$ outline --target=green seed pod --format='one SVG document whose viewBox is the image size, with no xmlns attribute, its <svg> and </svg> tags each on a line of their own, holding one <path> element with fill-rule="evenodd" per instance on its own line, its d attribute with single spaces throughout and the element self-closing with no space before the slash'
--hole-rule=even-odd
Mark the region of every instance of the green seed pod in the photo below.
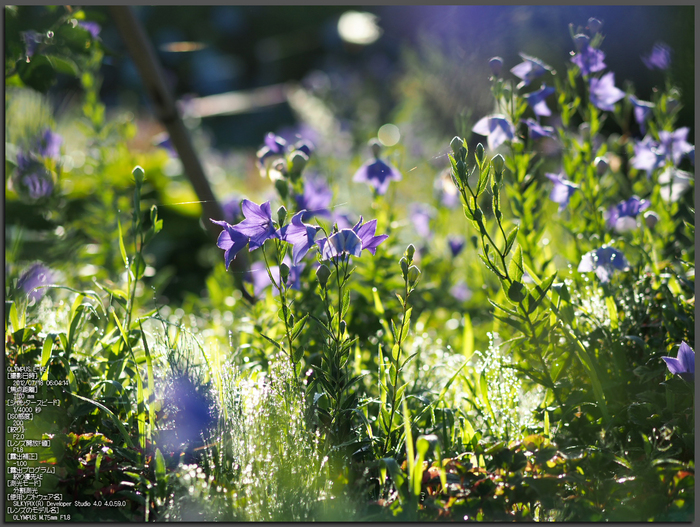
<svg viewBox="0 0 700 527">
<path fill-rule="evenodd" d="M 321 287 L 325 288 L 329 277 L 330 277 L 331 273 L 330 269 L 323 263 L 316 271 L 316 276 L 321 286 Z"/>
</svg>

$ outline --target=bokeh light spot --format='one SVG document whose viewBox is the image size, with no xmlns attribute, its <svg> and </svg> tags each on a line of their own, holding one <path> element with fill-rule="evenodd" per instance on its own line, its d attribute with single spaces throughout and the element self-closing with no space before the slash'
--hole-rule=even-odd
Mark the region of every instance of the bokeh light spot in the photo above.
<svg viewBox="0 0 700 527">
<path fill-rule="evenodd" d="M 387 123 L 380 127 L 377 136 L 380 142 L 385 146 L 390 147 L 396 145 L 399 141 L 401 135 L 399 129 L 395 124 Z"/>
<path fill-rule="evenodd" d="M 368 45 L 373 43 L 381 36 L 382 32 L 381 28 L 377 25 L 378 17 L 370 13 L 354 11 L 347 11 L 340 16 L 338 23 L 338 32 L 341 38 L 348 43 L 362 45 Z"/>
</svg>

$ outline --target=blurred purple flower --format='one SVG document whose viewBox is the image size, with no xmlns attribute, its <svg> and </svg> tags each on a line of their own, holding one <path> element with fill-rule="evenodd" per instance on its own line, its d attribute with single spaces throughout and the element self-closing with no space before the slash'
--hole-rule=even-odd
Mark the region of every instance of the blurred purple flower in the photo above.
<svg viewBox="0 0 700 527">
<path fill-rule="evenodd" d="M 386 235 L 375 235 L 377 223 L 376 219 L 370 221 L 362 224 L 363 218 L 361 216 L 358 222 L 352 229 L 357 235 L 361 241 L 363 250 L 368 250 L 373 255 L 375 255 L 377 247 L 390 236 Z"/>
<path fill-rule="evenodd" d="M 21 35 L 25 43 L 26 47 L 26 57 L 32 57 L 35 52 L 37 47 L 43 40 L 43 35 L 37 32 L 32 30 L 28 30 L 21 33 Z"/>
<path fill-rule="evenodd" d="M 625 92 L 614 86 L 614 72 L 609 72 L 599 79 L 594 77 L 590 79 L 590 100 L 593 105 L 602 110 L 609 111 L 614 111 L 614 104 L 625 96 Z"/>
<path fill-rule="evenodd" d="M 670 67 L 671 59 L 671 48 L 664 43 L 656 43 L 648 56 L 642 56 L 641 58 L 647 68 L 651 70 L 655 69 L 666 70 Z"/>
<path fill-rule="evenodd" d="M 43 177 L 40 172 L 33 172 L 22 177 L 21 180 L 24 187 L 32 200 L 37 200 L 49 196 L 53 190 L 53 183 L 51 179 L 47 177 Z"/>
<path fill-rule="evenodd" d="M 677 357 L 671 357 L 669 356 L 661 357 L 666 363 L 668 370 L 673 374 L 678 375 L 683 379 L 687 381 L 694 382 L 695 351 L 685 342 L 682 342 L 678 351 Z"/>
<path fill-rule="evenodd" d="M 629 99 L 632 104 L 634 108 L 634 112 L 635 120 L 640 127 L 641 134 L 646 134 L 646 128 L 645 123 L 649 116 L 654 105 L 653 103 L 639 100 L 634 95 L 630 95 Z"/>
<path fill-rule="evenodd" d="M 646 200 L 640 200 L 638 197 L 634 196 L 629 199 L 609 208 L 606 215 L 606 221 L 608 228 L 613 229 L 619 232 L 624 232 L 637 228 L 637 223 L 636 218 L 639 213 L 650 206 L 650 202 Z"/>
<path fill-rule="evenodd" d="M 224 228 L 217 240 L 217 246 L 225 251 L 225 258 L 226 269 L 227 271 L 232 260 L 235 259 L 237 253 L 248 244 L 249 238 L 236 230 L 233 226 L 226 222 L 209 219 L 214 223 Z"/>
<path fill-rule="evenodd" d="M 551 67 L 534 57 L 529 56 L 523 53 L 519 53 L 520 57 L 525 61 L 510 69 L 511 73 L 522 80 L 517 87 L 521 88 L 530 84 L 535 79 L 543 75 L 546 71 L 550 71 Z"/>
<path fill-rule="evenodd" d="M 271 215 L 271 209 L 269 201 L 262 204 L 258 205 L 244 198 L 241 203 L 241 208 L 245 219 L 234 227 L 235 230 L 249 238 L 249 251 L 259 248 L 267 240 L 271 238 L 279 238 L 279 234 L 274 227 Z"/>
<path fill-rule="evenodd" d="M 168 133 L 166 132 L 162 132 L 153 137 L 152 142 L 154 146 L 165 149 L 171 157 L 179 157 L 178 153 L 173 144 Z"/>
<path fill-rule="evenodd" d="M 101 26 L 97 22 L 91 21 L 80 21 L 78 24 L 90 33 L 94 40 L 98 37 L 101 30 Z"/>
<path fill-rule="evenodd" d="M 534 140 L 544 137 L 548 137 L 553 138 L 555 135 L 555 131 L 553 127 L 547 126 L 543 126 L 535 120 L 531 118 L 529 118 L 524 121 L 527 126 L 528 126 L 530 138 Z"/>
<path fill-rule="evenodd" d="M 264 145 L 256 154 L 259 167 L 263 170 L 267 161 L 270 159 L 284 156 L 286 150 L 287 142 L 282 138 L 270 132 L 265 136 Z"/>
<path fill-rule="evenodd" d="M 420 203 L 412 203 L 410 207 L 410 218 L 415 228 L 416 232 L 420 237 L 425 238 L 429 237 L 431 231 L 429 224 L 431 220 L 435 215 L 434 211 L 427 205 Z"/>
<path fill-rule="evenodd" d="M 624 255 L 619 251 L 611 247 L 605 246 L 587 253 L 582 258 L 577 270 L 580 272 L 595 272 L 601 282 L 605 283 L 609 281 L 612 275 L 615 270 L 627 270 L 629 265 Z"/>
<path fill-rule="evenodd" d="M 477 122 L 472 129 L 473 132 L 487 137 L 488 146 L 490 150 L 494 150 L 507 140 L 512 140 L 515 135 L 515 127 L 503 114 L 493 114 L 484 117 Z"/>
<path fill-rule="evenodd" d="M 34 289 L 40 286 L 47 285 L 54 280 L 54 273 L 42 264 L 37 261 L 24 271 L 20 276 L 17 283 L 17 287 L 25 292 L 29 297 L 35 301 L 39 301 L 46 293 L 46 288 Z"/>
<path fill-rule="evenodd" d="M 450 293 L 457 301 L 461 302 L 465 302 L 469 300 L 472 296 L 472 292 L 464 281 L 459 281 L 450 289 Z"/>
<path fill-rule="evenodd" d="M 261 297 L 265 289 L 272 286 L 272 283 L 266 269 L 264 262 L 259 261 L 251 264 L 247 279 L 253 283 L 253 293 L 255 297 Z M 290 289 L 301 290 L 301 286 L 300 282 L 301 274 L 307 264 L 301 263 L 297 265 L 293 265 L 287 256 L 282 260 L 289 268 L 289 274 L 285 286 Z M 276 284 L 280 286 L 280 273 L 279 266 L 270 266 L 270 272 Z M 275 296 L 279 295 L 278 287 L 272 287 L 272 295 Z"/>
<path fill-rule="evenodd" d="M 448 236 L 447 240 L 449 248 L 453 257 L 457 257 L 462 251 L 465 245 L 465 241 L 464 237 L 460 236 Z"/>
<path fill-rule="evenodd" d="M 673 167 L 669 167 L 659 175 L 658 182 L 661 187 L 661 198 L 668 202 L 676 202 L 690 187 L 694 176 L 690 173 Z"/>
<path fill-rule="evenodd" d="M 545 173 L 547 178 L 555 184 L 550 194 L 550 200 L 551 200 L 559 204 L 559 212 L 563 211 L 567 206 L 572 195 L 578 188 L 579 186 L 570 181 L 565 179 L 560 175 L 549 173 Z"/>
<path fill-rule="evenodd" d="M 326 217 L 330 217 L 329 207 L 333 197 L 333 193 L 326 183 L 319 177 L 305 179 L 303 194 L 294 195 L 297 205 L 297 210 L 307 210 L 301 220 L 308 221 L 315 216 Z"/>
<path fill-rule="evenodd" d="M 353 177 L 353 182 L 365 182 L 372 186 L 379 195 L 385 194 L 388 188 L 390 181 L 400 181 L 402 178 L 401 174 L 397 169 L 378 158 L 367 162 L 360 167 Z"/>
<path fill-rule="evenodd" d="M 48 128 L 37 138 L 35 146 L 39 157 L 49 158 L 59 160 L 60 158 L 60 147 L 63 141 L 62 137 L 60 135 L 53 132 Z"/>
<path fill-rule="evenodd" d="M 302 222 L 302 219 L 307 211 L 303 210 L 293 216 L 289 224 L 285 225 L 280 231 L 280 238 L 293 246 L 292 259 L 292 263 L 296 266 L 300 261 L 315 244 L 314 239 L 319 227 L 309 225 Z"/>
<path fill-rule="evenodd" d="M 579 51 L 571 58 L 571 62 L 578 66 L 582 75 L 587 77 L 592 73 L 598 72 L 606 68 L 606 64 L 604 63 L 605 55 L 603 51 L 592 47 L 586 41 Z"/>
<path fill-rule="evenodd" d="M 665 156 L 663 152 L 660 148 L 661 144 L 647 135 L 641 141 L 637 141 L 634 145 L 634 150 L 635 154 L 630 160 L 633 167 L 639 170 L 645 170 L 649 179 L 653 171 L 664 164 Z"/>
<path fill-rule="evenodd" d="M 448 208 L 453 209 L 457 207 L 460 203 L 460 195 L 450 175 L 450 169 L 447 169 L 439 174 L 434 181 L 434 188 L 437 198 L 441 204 Z"/>
<path fill-rule="evenodd" d="M 224 220 L 231 224 L 239 223 L 243 218 L 241 211 L 241 204 L 242 198 L 236 194 L 232 194 L 224 198 L 221 206 L 224 216 Z"/>
<path fill-rule="evenodd" d="M 659 131 L 660 147 L 667 160 L 669 157 L 677 167 L 680 162 L 682 157 L 694 150 L 694 147 L 686 141 L 687 136 L 689 131 L 689 127 L 682 127 L 672 132 L 664 131 Z"/>
<path fill-rule="evenodd" d="M 547 85 L 543 84 L 539 90 L 530 93 L 523 96 L 527 101 L 529 105 L 533 108 L 534 113 L 539 116 L 551 116 L 551 111 L 546 103 L 546 98 L 555 92 L 555 88 L 546 86 Z"/>
<path fill-rule="evenodd" d="M 494 56 L 489 61 L 489 66 L 492 72 L 495 77 L 499 77 L 501 73 L 503 64 L 503 59 L 498 56 Z"/>
</svg>

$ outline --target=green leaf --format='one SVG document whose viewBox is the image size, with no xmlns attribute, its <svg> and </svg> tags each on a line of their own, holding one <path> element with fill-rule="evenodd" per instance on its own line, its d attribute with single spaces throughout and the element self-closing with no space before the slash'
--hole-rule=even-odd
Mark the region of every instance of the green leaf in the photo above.
<svg viewBox="0 0 700 527">
<path fill-rule="evenodd" d="M 516 281 L 520 281 L 522 278 L 524 272 L 522 252 L 520 245 L 518 245 L 508 266 L 508 271 L 510 278 Z"/>
<path fill-rule="evenodd" d="M 347 289 L 344 294 L 342 302 L 341 313 L 341 319 L 343 319 L 346 314 L 347 314 L 350 302 L 350 291 L 351 290 Z"/>
<path fill-rule="evenodd" d="M 615 330 L 618 329 L 618 314 L 617 307 L 614 300 L 613 296 L 609 296 L 605 298 L 606 302 L 606 305 L 610 319 L 610 323 L 611 329 Z"/>
<path fill-rule="evenodd" d="M 463 344 L 462 348 L 463 354 L 466 360 L 470 359 L 474 352 L 474 333 L 469 314 L 465 312 L 464 317 Z"/>
<path fill-rule="evenodd" d="M 404 473 L 402 472 L 398 463 L 394 458 L 382 458 L 381 462 L 388 470 L 391 478 L 397 490 L 399 501 L 402 503 L 406 502 L 408 497 L 406 493 L 405 485 L 406 477 Z"/>
<path fill-rule="evenodd" d="M 521 282 L 517 281 L 513 281 L 510 285 L 507 293 L 510 300 L 517 304 L 525 299 L 527 294 L 527 288 Z"/>
<path fill-rule="evenodd" d="M 134 449 L 134 445 L 129 436 L 125 428 L 121 422 L 114 413 L 105 406 L 93 400 L 79 395 L 75 393 L 69 392 L 72 396 L 94 405 L 95 406 L 107 414 L 107 415 L 117 427 L 124 440 L 125 444 L 132 449 Z"/>
<path fill-rule="evenodd" d="M 260 333 L 260 337 L 261 336 L 269 342 L 273 344 L 278 350 L 285 352 L 285 351 L 281 344 L 279 343 L 275 340 L 269 337 L 262 333 Z"/>
<path fill-rule="evenodd" d="M 77 65 L 70 59 L 66 57 L 60 57 L 53 55 L 44 55 L 56 72 L 73 76 L 78 78 L 79 72 Z"/>
<path fill-rule="evenodd" d="M 53 333 L 49 333 L 43 345 L 42 349 L 41 366 L 44 371 L 42 375 L 42 381 L 48 381 L 48 374 L 49 370 L 48 366 L 51 355 L 52 348 L 56 338 L 57 338 L 57 334 Z"/>
<path fill-rule="evenodd" d="M 503 255 L 507 256 L 512 248 L 516 238 L 520 227 L 516 225 L 507 235 L 506 242 Z M 509 270 L 510 273 L 510 267 Z"/>
<path fill-rule="evenodd" d="M 291 331 L 292 341 L 296 340 L 299 335 L 305 326 L 309 316 L 308 312 L 307 314 L 295 323 Z"/>
<path fill-rule="evenodd" d="M 155 472 L 158 483 L 163 484 L 166 473 L 166 467 L 164 458 L 159 448 L 157 447 L 155 457 Z"/>
<path fill-rule="evenodd" d="M 124 243 L 121 225 L 119 218 L 118 220 L 118 227 L 119 245 L 120 253 L 122 257 L 124 263 L 127 268 L 129 264 L 127 255 Z"/>
</svg>

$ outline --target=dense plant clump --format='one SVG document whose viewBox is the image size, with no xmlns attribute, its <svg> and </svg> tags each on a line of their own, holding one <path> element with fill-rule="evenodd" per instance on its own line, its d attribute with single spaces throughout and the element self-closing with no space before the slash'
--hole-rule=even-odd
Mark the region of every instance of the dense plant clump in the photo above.
<svg viewBox="0 0 700 527">
<path fill-rule="evenodd" d="M 35 30 L 21 8 L 7 6 L 6 49 L 6 194 L 5 367 L 38 374 L 33 395 L 6 392 L 6 417 L 39 399 L 53 402 L 22 424 L 24 437 L 42 441 L 23 450 L 37 454 L 35 466 L 51 468 L 38 485 L 40 494 L 61 494 L 70 520 L 159 521 L 690 521 L 694 516 L 694 148 L 690 128 L 676 126 L 680 98 L 670 75 L 674 52 L 663 42 L 640 52 L 639 64 L 662 83 L 646 102 L 608 69 L 602 22 L 592 18 L 572 33 L 572 50 L 563 73 L 528 54 L 510 68 L 500 56 L 489 61 L 493 111 L 446 139 L 430 163 L 380 133 L 365 147 L 343 151 L 334 137 L 316 133 L 309 117 L 290 138 L 270 131 L 244 166 L 254 166 L 255 183 L 229 194 L 233 176 L 214 189 L 225 193 L 222 217 L 207 219 L 222 230 L 199 251 L 178 244 L 190 227 L 203 238 L 199 209 L 170 149 L 130 149 L 137 132 L 128 115 L 108 115 L 99 99 L 102 22 L 81 9 L 51 8 Z M 182 256 L 209 264 L 201 294 L 186 293 L 176 302 L 162 293 L 178 279 L 169 263 Z M 81 86 L 82 106 L 54 119 L 47 93 L 60 76 L 72 76 Z M 250 262 L 244 276 L 232 280 L 235 259 Z M 306 92 L 301 99 L 323 107 L 324 100 Z M 7 492 L 16 486 L 14 472 L 6 474 Z"/>
</svg>

